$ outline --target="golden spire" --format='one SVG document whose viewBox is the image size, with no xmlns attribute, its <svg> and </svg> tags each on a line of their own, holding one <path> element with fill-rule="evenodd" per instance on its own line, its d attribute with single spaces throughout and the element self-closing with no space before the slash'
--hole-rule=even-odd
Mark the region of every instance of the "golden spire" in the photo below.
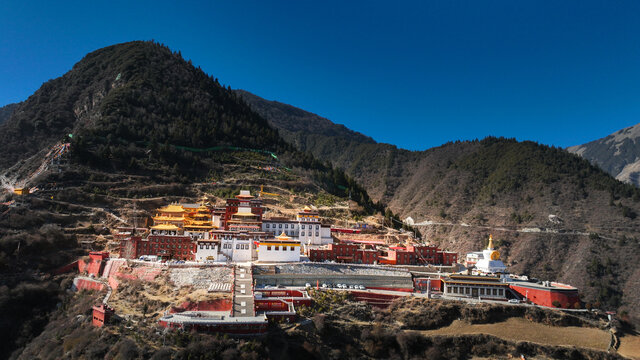
<svg viewBox="0 0 640 360">
<path fill-rule="evenodd" d="M 488 250 L 492 250 L 494 249 L 493 245 L 493 241 L 491 233 L 489 237 L 489 242 L 487 248 Z"/>
</svg>

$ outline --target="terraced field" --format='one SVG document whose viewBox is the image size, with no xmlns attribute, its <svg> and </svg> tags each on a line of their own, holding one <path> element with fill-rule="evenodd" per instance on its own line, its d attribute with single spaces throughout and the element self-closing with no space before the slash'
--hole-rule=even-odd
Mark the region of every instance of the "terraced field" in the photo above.
<svg viewBox="0 0 640 360">
<path fill-rule="evenodd" d="M 493 335 L 506 340 L 515 341 L 525 341 L 547 345 L 561 346 L 565 345 L 600 350 L 607 350 L 610 342 L 611 336 L 609 332 L 594 328 L 578 327 L 555 327 L 532 322 L 522 318 L 511 318 L 503 322 L 488 324 L 470 324 L 464 321 L 456 320 L 449 326 L 434 330 L 418 331 L 425 335 L 449 335 L 472 334 L 486 334 Z"/>
</svg>

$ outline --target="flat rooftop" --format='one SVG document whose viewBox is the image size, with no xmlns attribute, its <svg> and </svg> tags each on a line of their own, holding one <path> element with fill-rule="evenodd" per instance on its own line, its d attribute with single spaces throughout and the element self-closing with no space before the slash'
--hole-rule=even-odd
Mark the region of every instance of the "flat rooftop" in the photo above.
<svg viewBox="0 0 640 360">
<path fill-rule="evenodd" d="M 267 322 L 267 317 L 263 314 L 250 317 L 234 317 L 230 316 L 230 311 L 187 311 L 168 315 L 161 317 L 159 321 L 164 321 L 173 323 L 194 324 L 210 324 L 217 323 L 215 324 L 225 323 L 223 324 L 262 323 Z"/>
<path fill-rule="evenodd" d="M 536 282 L 532 282 L 520 280 L 521 281 L 515 280 L 509 280 L 508 284 L 516 286 L 520 286 L 535 289 L 546 290 L 569 291 L 577 291 L 578 289 L 570 285 L 559 283 L 553 282 L 542 282 L 540 283 Z M 544 284 L 547 283 L 548 285 Z"/>
</svg>

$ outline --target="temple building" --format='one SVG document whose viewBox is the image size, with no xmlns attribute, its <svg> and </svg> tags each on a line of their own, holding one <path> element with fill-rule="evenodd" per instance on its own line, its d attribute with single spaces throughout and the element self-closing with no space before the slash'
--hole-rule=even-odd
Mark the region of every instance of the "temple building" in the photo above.
<svg viewBox="0 0 640 360">
<path fill-rule="evenodd" d="M 470 275 L 468 276 L 455 274 L 442 279 L 443 287 L 443 292 L 445 296 L 469 297 L 473 298 L 494 299 L 506 299 L 509 291 L 509 285 L 499 277 L 493 276 L 478 276 Z"/>
<path fill-rule="evenodd" d="M 331 235 L 331 228 L 321 223 L 318 211 L 312 210 L 309 206 L 305 206 L 305 208 L 297 214 L 295 220 L 280 217 L 268 218 L 263 219 L 262 224 L 262 231 L 270 233 L 274 236 L 278 234 L 283 233 L 293 239 L 299 241 L 301 245 L 307 247 L 311 246 L 324 245 L 333 243 L 333 238 Z"/>
<path fill-rule="evenodd" d="M 482 258 L 478 259 L 475 265 L 475 272 L 482 274 L 491 274 L 508 273 L 505 265 L 500 259 L 500 253 L 494 249 L 492 235 L 490 235 L 488 245 L 486 249 L 482 251 Z"/>
<path fill-rule="evenodd" d="M 185 235 L 191 235 L 197 238 L 202 239 L 209 239 L 210 232 L 215 228 L 213 224 L 212 216 L 211 211 L 203 202 L 195 211 L 194 213 L 185 218 L 184 225 L 184 231 Z"/>
<path fill-rule="evenodd" d="M 221 220 L 222 226 L 225 230 L 237 230 L 245 227 L 258 225 L 258 230 L 250 230 L 256 228 L 250 227 L 248 231 L 259 231 L 259 226 L 262 221 L 263 210 L 262 201 L 253 197 L 248 190 L 241 190 L 239 195 L 231 199 L 227 199 L 224 216 Z M 231 228 L 233 223 L 234 229 Z"/>
<path fill-rule="evenodd" d="M 182 229 L 184 226 L 185 219 L 185 215 L 186 211 L 181 205 L 177 204 L 171 204 L 157 210 L 157 214 L 153 218 L 154 226 L 151 227 L 152 231 L 157 225 L 173 225 L 177 228 Z M 161 230 L 167 230 L 167 227 L 162 227 Z"/>
<path fill-rule="evenodd" d="M 244 262 L 257 260 L 279 262 L 300 261 L 301 245 L 319 245 L 333 243 L 330 228 L 321 224 L 318 212 L 307 206 L 298 213 L 295 220 L 269 221 L 263 222 L 263 212 L 262 201 L 253 197 L 249 191 L 243 190 L 234 198 L 228 199 L 224 208 L 214 208 L 205 203 L 205 199 L 199 204 L 171 204 L 158 209 L 148 235 L 130 232 L 122 233 L 120 251 L 121 258 L 140 259 L 144 256 L 156 256 L 160 259 L 193 260 L 203 262 Z M 262 249 L 261 255 L 258 248 Z"/>
<path fill-rule="evenodd" d="M 233 231 L 250 232 L 257 232 L 261 231 L 261 215 L 253 213 L 251 207 L 247 206 L 239 206 L 236 211 L 226 222 L 225 230 Z"/>
<path fill-rule="evenodd" d="M 300 262 L 300 241 L 290 238 L 284 233 L 283 233 L 274 239 L 265 239 L 260 241 L 258 246 L 257 257 L 258 261 L 263 262 Z"/>
</svg>

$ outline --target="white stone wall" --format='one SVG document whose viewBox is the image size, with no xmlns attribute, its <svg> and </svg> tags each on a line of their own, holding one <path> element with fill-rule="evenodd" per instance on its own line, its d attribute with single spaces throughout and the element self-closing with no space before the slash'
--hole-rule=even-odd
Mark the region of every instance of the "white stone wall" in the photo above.
<svg viewBox="0 0 640 360">
<path fill-rule="evenodd" d="M 233 262 L 244 262 L 252 260 L 252 248 L 253 248 L 251 240 L 244 240 L 234 239 L 233 242 L 232 255 L 231 257 Z"/>
<path fill-rule="evenodd" d="M 212 243 L 211 244 L 207 243 L 198 243 L 196 247 L 196 261 L 200 262 L 209 261 L 218 261 L 219 259 L 218 246 Z"/>
<path fill-rule="evenodd" d="M 261 244 L 258 249 L 258 261 L 265 262 L 300 262 L 300 246 L 288 245 L 267 245 Z"/>
</svg>

